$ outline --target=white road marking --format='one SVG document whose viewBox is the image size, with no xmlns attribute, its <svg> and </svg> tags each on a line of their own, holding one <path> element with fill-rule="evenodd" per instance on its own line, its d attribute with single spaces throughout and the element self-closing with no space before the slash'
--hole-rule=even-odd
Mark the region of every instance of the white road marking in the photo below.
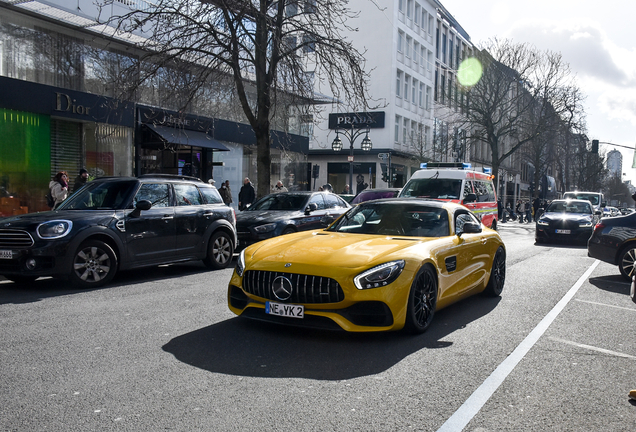
<svg viewBox="0 0 636 432">
<path fill-rule="evenodd" d="M 601 348 L 583 344 L 558 338 L 553 337 L 549 337 L 548 339 L 577 347 L 586 349 L 623 358 L 636 359 L 636 356 L 634 356 L 622 353 Z"/>
<path fill-rule="evenodd" d="M 628 311 L 636 312 L 636 308 L 630 308 L 618 306 L 607 304 L 585 300 L 575 299 L 575 301 L 577 301 L 592 304 L 609 307 L 625 310 L 630 310 Z"/>
<path fill-rule="evenodd" d="M 517 347 L 471 395 L 449 419 L 439 428 L 437 432 L 455 432 L 462 431 L 494 393 L 516 366 L 536 343 L 560 313 L 570 301 L 585 281 L 599 264 L 600 260 L 596 260 L 563 297 L 522 342 Z"/>
</svg>

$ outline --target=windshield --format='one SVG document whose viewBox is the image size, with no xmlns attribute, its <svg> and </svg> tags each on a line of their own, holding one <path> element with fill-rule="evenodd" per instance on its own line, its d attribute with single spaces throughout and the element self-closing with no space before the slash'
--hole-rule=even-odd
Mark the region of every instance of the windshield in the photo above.
<svg viewBox="0 0 636 432">
<path fill-rule="evenodd" d="M 460 197 L 462 184 L 462 179 L 450 179 L 429 178 L 425 179 L 413 179 L 407 183 L 400 194 L 401 197 L 415 197 L 439 199 L 459 199 Z"/>
<path fill-rule="evenodd" d="M 448 213 L 445 209 L 417 204 L 397 204 L 364 202 L 352 209 L 330 227 L 327 231 L 361 234 L 395 235 L 419 237 L 440 237 L 449 235 Z"/>
<path fill-rule="evenodd" d="M 588 214 L 592 214 L 592 209 L 589 203 L 581 202 L 573 202 L 561 201 L 559 202 L 553 202 L 547 207 L 546 212 L 569 213 Z"/>
<path fill-rule="evenodd" d="M 308 195 L 282 194 L 273 194 L 265 197 L 253 204 L 247 211 L 264 210 L 304 210 Z"/>
<path fill-rule="evenodd" d="M 596 206 L 600 205 L 600 194 L 594 193 L 577 193 L 569 192 L 564 194 L 564 198 L 569 199 L 574 199 L 587 200 L 591 202 L 594 206 Z"/>
<path fill-rule="evenodd" d="M 108 181 L 104 182 L 96 181 L 88 183 L 87 185 L 64 201 L 58 208 L 58 210 L 105 210 L 124 209 L 130 200 L 131 196 L 135 189 L 138 182 L 135 180 L 124 180 L 120 181 Z"/>
</svg>

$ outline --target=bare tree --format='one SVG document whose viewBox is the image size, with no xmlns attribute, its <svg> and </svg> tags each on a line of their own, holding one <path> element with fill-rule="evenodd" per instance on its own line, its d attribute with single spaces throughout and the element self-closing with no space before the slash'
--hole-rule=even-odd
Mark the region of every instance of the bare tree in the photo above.
<svg viewBox="0 0 636 432">
<path fill-rule="evenodd" d="M 554 127 L 554 117 L 559 118 L 575 101 L 564 97 L 563 89 L 575 86 L 568 65 L 564 63 L 560 55 L 552 52 L 541 52 L 527 44 L 514 43 L 510 41 L 493 39 L 487 43 L 483 49 L 476 52 L 476 57 L 481 65 L 483 73 L 475 85 L 464 87 L 468 109 L 452 114 L 450 122 L 468 131 L 473 142 L 485 142 L 490 150 L 491 160 L 494 175 L 498 177 L 499 169 L 503 162 L 525 145 L 532 142 L 538 144 L 549 144 L 548 137 L 538 140 L 542 134 L 549 134 Z"/>
<path fill-rule="evenodd" d="M 106 21 L 115 26 L 118 32 L 144 36 L 134 40 L 145 53 L 140 56 L 139 75 L 132 83 L 138 88 L 148 81 L 169 71 L 188 65 L 188 80 L 173 84 L 184 88 L 181 93 L 183 109 L 192 101 L 199 90 L 211 81 L 225 81 L 225 89 L 230 88 L 255 134 L 257 147 L 257 192 L 260 196 L 269 192 L 270 178 L 270 132 L 274 115 L 286 116 L 291 105 L 299 111 L 307 108 L 315 101 L 314 90 L 324 88 L 336 99 L 342 99 L 366 109 L 368 73 L 364 69 L 365 63 L 363 55 L 343 35 L 345 31 L 355 31 L 350 22 L 358 15 L 350 9 L 346 0 L 207 0 L 200 1 L 176 0 L 158 0 L 118 16 L 109 17 Z"/>
</svg>

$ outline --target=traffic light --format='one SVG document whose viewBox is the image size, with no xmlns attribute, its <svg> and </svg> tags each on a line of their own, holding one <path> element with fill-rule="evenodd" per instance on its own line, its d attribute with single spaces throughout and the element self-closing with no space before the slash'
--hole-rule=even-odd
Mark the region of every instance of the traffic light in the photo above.
<svg viewBox="0 0 636 432">
<path fill-rule="evenodd" d="M 387 173 L 387 164 L 381 163 L 382 179 L 384 182 L 388 182 L 389 179 Z"/>
<path fill-rule="evenodd" d="M 599 140 L 592 140 L 592 148 L 591 152 L 594 153 L 598 154 L 599 148 Z"/>
</svg>

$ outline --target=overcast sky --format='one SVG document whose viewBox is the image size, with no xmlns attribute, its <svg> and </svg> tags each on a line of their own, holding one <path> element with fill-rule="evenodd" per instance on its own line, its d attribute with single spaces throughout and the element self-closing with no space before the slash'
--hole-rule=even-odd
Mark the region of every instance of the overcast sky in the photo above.
<svg viewBox="0 0 636 432">
<path fill-rule="evenodd" d="M 440 0 L 470 36 L 473 43 L 477 44 L 493 37 L 512 39 L 516 42 L 527 42 L 539 49 L 560 52 L 575 74 L 580 88 L 586 97 L 584 104 L 589 138 L 634 148 L 636 144 L 636 37 L 633 31 L 636 20 L 636 0 L 606 0 L 602 2 L 587 0 L 515 0 Z M 636 184 L 636 169 L 632 168 L 633 150 L 611 146 L 601 146 L 606 152 L 614 148 L 623 152 L 623 172 Z"/>
</svg>

